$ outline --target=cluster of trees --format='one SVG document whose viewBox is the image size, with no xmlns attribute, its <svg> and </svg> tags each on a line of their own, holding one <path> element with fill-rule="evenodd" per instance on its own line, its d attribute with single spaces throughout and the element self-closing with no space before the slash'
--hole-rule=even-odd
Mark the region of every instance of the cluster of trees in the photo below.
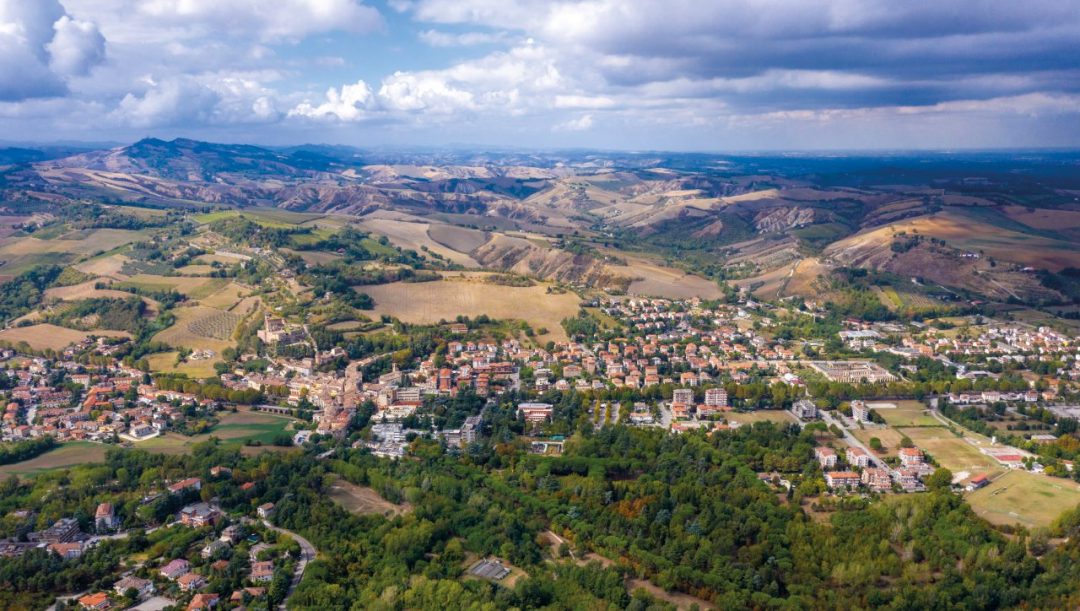
<svg viewBox="0 0 1080 611">
<path fill-rule="evenodd" d="M 265 396 L 263 392 L 253 389 L 238 390 L 226 388 L 217 379 L 209 379 L 204 384 L 184 377 L 161 375 L 155 378 L 155 383 L 160 390 L 167 391 L 182 392 L 195 395 L 200 399 L 206 399 L 248 405 L 256 404 L 264 402 Z"/>
<path fill-rule="evenodd" d="M 16 463 L 33 458 L 46 452 L 56 447 L 57 443 L 53 437 L 49 436 L 27 440 L 9 444 L 0 444 L 0 465 Z"/>
<path fill-rule="evenodd" d="M 0 285 L 0 318 L 6 321 L 23 315 L 30 311 L 41 303 L 45 289 L 52 285 L 61 274 L 62 268 L 55 265 L 42 265 L 33 268 Z"/>
<path fill-rule="evenodd" d="M 145 315 L 146 307 L 144 302 L 140 297 L 134 296 L 125 299 L 103 298 L 92 298 L 75 301 L 66 307 L 48 315 L 47 321 L 58 325 L 86 330 L 97 329 L 123 330 L 138 334 L 146 323 Z"/>
</svg>

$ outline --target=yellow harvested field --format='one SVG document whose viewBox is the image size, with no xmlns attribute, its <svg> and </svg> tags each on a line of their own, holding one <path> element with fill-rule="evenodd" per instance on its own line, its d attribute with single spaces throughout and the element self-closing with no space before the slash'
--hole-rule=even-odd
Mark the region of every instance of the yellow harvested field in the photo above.
<svg viewBox="0 0 1080 611">
<path fill-rule="evenodd" d="M 98 289 L 94 286 L 101 281 L 109 281 L 109 279 L 98 278 L 80 284 L 61 287 L 50 288 L 45 291 L 45 298 L 66 301 L 75 301 L 85 299 L 98 298 L 127 299 L 135 296 L 130 293 L 113 289 Z M 142 301 L 148 306 L 145 315 L 151 316 L 156 315 L 160 308 L 159 302 L 143 296 Z"/>
<path fill-rule="evenodd" d="M 0 248 L 0 254 L 7 255 L 22 255 L 48 253 L 67 253 L 84 255 L 111 250 L 120 246 L 140 239 L 145 236 L 142 232 L 116 229 L 98 229 L 93 231 L 79 232 L 78 239 L 55 239 L 41 240 L 34 237 L 6 238 Z"/>
<path fill-rule="evenodd" d="M 115 254 L 107 256 L 93 259 L 78 264 L 74 266 L 75 269 L 87 274 L 97 276 L 106 276 L 116 278 L 120 277 L 123 267 L 129 260 L 126 256 L 119 254 Z"/>
<path fill-rule="evenodd" d="M 488 241 L 491 237 L 485 232 L 463 227 L 439 224 L 431 224 L 428 230 L 428 235 L 437 242 L 456 251 L 463 253 L 469 253 Z"/>
<path fill-rule="evenodd" d="M 983 252 L 987 255 L 1003 261 L 1010 261 L 1035 267 L 1057 270 L 1071 266 L 1080 266 L 1080 252 L 1069 242 L 1031 235 L 995 226 L 967 215 L 950 211 L 908 219 L 850 236 L 826 247 L 827 254 L 843 251 L 875 251 L 892 242 L 894 234 L 903 232 L 944 239 L 950 246 L 971 252 Z"/>
<path fill-rule="evenodd" d="M 15 327 L 0 331 L 0 342 L 5 342 L 15 346 L 24 340 L 33 350 L 43 350 L 47 349 L 60 350 L 91 336 L 132 337 L 129 333 L 123 331 L 107 330 L 97 330 L 90 332 L 69 329 L 50 324 L 40 324 L 23 327 Z"/>
<path fill-rule="evenodd" d="M 1009 471 L 986 486 L 967 495 L 966 499 L 978 515 L 995 524 L 1018 524 L 1031 528 L 1048 526 L 1062 513 L 1080 504 L 1080 486 L 1070 480 L 1046 476 L 1023 471 Z"/>
<path fill-rule="evenodd" d="M 1005 206 L 1000 210 L 1011 219 L 1033 228 L 1045 230 L 1058 230 L 1080 228 L 1080 211 L 1072 210 L 1037 209 L 1020 206 Z"/>
<path fill-rule="evenodd" d="M 496 319 L 511 319 L 526 320 L 535 330 L 545 326 L 554 338 L 565 339 L 565 333 L 560 324 L 562 319 L 576 315 L 581 300 L 574 293 L 546 294 L 547 285 L 540 283 L 531 287 L 509 287 L 484 282 L 485 273 L 470 274 L 450 275 L 439 281 L 419 283 L 398 283 L 360 287 L 361 291 L 370 295 L 376 302 L 375 315 L 388 314 L 406 322 L 430 324 L 442 320 L 453 321 L 459 314 L 473 317 L 483 314 Z"/>
<path fill-rule="evenodd" d="M 95 298 L 109 298 L 124 299 L 134 296 L 130 293 L 113 289 L 98 289 L 94 287 L 98 282 L 107 281 L 102 279 L 94 279 L 79 284 L 60 287 L 53 287 L 45 291 L 45 298 L 67 301 Z"/>
<path fill-rule="evenodd" d="M 444 246 L 427 234 L 430 226 L 427 222 L 412 222 L 408 221 L 366 217 L 359 225 L 364 229 L 382 235 L 386 235 L 394 245 L 404 249 L 411 249 L 421 253 L 421 246 L 456 263 L 469 267 L 479 267 L 479 263 L 468 255 Z"/>
<path fill-rule="evenodd" d="M 701 277 L 688 274 L 682 271 L 661 265 L 643 258 L 625 256 L 621 253 L 614 253 L 627 261 L 628 266 L 608 265 L 612 272 L 633 279 L 628 290 L 629 294 L 673 298 L 687 298 L 698 297 L 712 299 L 723 295 L 717 283 Z"/>
<path fill-rule="evenodd" d="M 246 296 L 250 292 L 250 288 L 236 282 L 230 282 L 217 291 L 198 300 L 200 304 L 206 306 L 226 310 L 232 308 Z"/>
<path fill-rule="evenodd" d="M 216 270 L 210 264 L 191 264 L 177 269 L 177 273 L 187 276 L 205 276 Z"/>
</svg>

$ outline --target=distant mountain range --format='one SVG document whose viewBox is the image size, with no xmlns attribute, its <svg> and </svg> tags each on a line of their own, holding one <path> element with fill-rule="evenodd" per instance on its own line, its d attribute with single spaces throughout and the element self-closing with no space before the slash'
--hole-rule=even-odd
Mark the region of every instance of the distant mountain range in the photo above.
<svg viewBox="0 0 1080 611">
<path fill-rule="evenodd" d="M 1030 272 L 1080 266 L 1080 154 L 1063 152 L 842 155 L 717 155 L 650 152 L 629 153 L 586 151 L 528 152 L 361 150 L 348 147 L 313 145 L 279 148 L 150 138 L 112 149 L 82 150 L 61 147 L 0 149 L 0 193 L 10 203 L 99 201 L 147 206 L 257 206 L 352 216 L 373 231 L 381 231 L 398 240 L 422 225 L 428 236 L 446 226 L 484 231 L 482 242 L 470 238 L 461 254 L 475 265 L 614 287 L 649 281 L 649 268 L 626 261 L 639 256 L 724 278 L 763 297 L 813 296 L 821 291 L 819 279 L 839 267 L 861 267 L 925 287 L 940 287 L 938 298 L 969 294 L 995 300 L 1059 301 L 1063 298 Z"/>
</svg>

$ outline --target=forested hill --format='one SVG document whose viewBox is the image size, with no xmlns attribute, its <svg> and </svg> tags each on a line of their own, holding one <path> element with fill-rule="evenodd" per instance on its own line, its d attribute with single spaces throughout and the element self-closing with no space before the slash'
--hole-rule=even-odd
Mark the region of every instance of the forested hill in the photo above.
<svg viewBox="0 0 1080 611">
<path fill-rule="evenodd" d="M 69 473 L 43 474 L 31 482 L 6 481 L 0 503 L 1 512 L 35 505 L 49 488 L 47 516 L 91 511 L 104 498 L 142 518 L 169 515 L 168 498 L 140 506 L 149 482 L 207 473 L 216 464 L 233 468 L 232 479 L 205 479 L 203 498 L 218 497 L 224 510 L 245 512 L 258 503 L 276 502 L 275 522 L 310 539 L 321 552 L 288 604 L 291 608 L 350 609 L 628 609 L 664 608 L 626 590 L 627 579 L 644 578 L 661 587 L 686 592 L 720 608 L 915 609 L 1071 608 L 1080 602 L 1075 585 L 1080 579 L 1080 513 L 1067 514 L 1055 534 L 1069 537 L 1051 552 L 1046 541 L 997 533 L 945 486 L 921 495 L 898 496 L 870 505 L 855 497 L 826 506 L 799 506 L 806 489 L 778 495 L 756 478 L 755 470 L 798 467 L 811 471 L 812 433 L 765 423 L 728 433 L 672 436 L 657 431 L 612 427 L 568 438 L 564 457 L 534 457 L 507 442 L 480 443 L 461 456 L 446 455 L 435 443 L 417 439 L 413 448 L 418 460 L 382 461 L 364 452 L 344 450 L 330 460 L 317 459 L 314 452 L 247 456 L 206 442 L 188 456 L 163 456 L 134 451 L 112 450 L 105 465 L 79 467 Z M 139 553 L 147 538 L 138 536 L 101 545 L 89 562 L 60 564 L 43 580 L 34 576 L 35 554 L 0 564 L 0 605 L 9 607 L 42 599 L 57 582 L 76 590 L 105 575 L 124 555 Z M 390 501 L 408 503 L 410 510 L 399 516 L 353 515 L 328 498 L 336 477 L 374 489 Z M 511 588 L 460 578 L 467 560 L 490 555 L 503 557 L 524 573 Z M 566 548 L 549 547 L 540 535 L 549 529 L 567 540 Z M 257 482 L 252 492 L 241 491 L 241 481 Z M 583 560 L 602 557 L 605 564 Z"/>
</svg>

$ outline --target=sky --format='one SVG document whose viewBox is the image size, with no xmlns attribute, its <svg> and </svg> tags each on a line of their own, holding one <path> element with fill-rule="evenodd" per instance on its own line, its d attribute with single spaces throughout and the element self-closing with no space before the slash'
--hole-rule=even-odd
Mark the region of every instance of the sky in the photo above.
<svg viewBox="0 0 1080 611">
<path fill-rule="evenodd" d="M 132 141 L 146 136 L 266 144 L 333 143 L 363 147 L 471 145 L 495 147 L 735 151 L 750 150 L 954 149 L 1080 146 L 1080 0 L 0 0 L 0 141 Z"/>
</svg>

